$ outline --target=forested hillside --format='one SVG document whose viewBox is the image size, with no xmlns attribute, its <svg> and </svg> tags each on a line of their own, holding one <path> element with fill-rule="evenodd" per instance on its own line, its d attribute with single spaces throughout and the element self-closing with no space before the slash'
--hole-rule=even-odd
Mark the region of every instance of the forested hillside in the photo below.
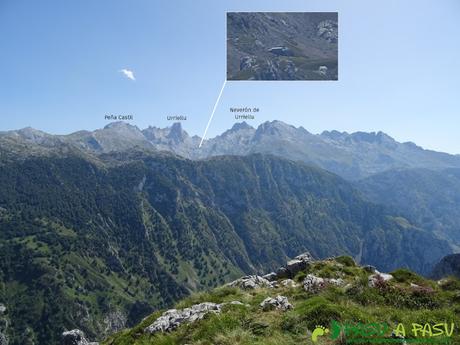
<svg viewBox="0 0 460 345">
<path fill-rule="evenodd" d="M 460 169 L 447 169 L 436 171 L 425 169 L 409 169 L 407 170 L 392 170 L 374 175 L 358 182 L 358 187 L 371 201 L 385 205 L 402 214 L 413 222 L 421 227 L 430 231 L 440 238 L 448 240 L 454 250 L 460 250 Z"/>
<path fill-rule="evenodd" d="M 219 285 L 245 273 L 264 271 L 276 268 L 288 258 L 308 249 L 318 258 L 346 253 L 386 271 L 405 266 L 424 272 L 449 251 L 448 245 L 422 230 L 414 227 L 405 219 L 388 214 L 379 207 L 365 201 L 349 183 L 330 173 L 298 163 L 269 156 L 219 157 L 203 161 L 192 161 L 168 155 L 134 151 L 96 156 L 69 152 L 4 159 L 1 164 L 0 189 L 0 303 L 6 306 L 9 327 L 6 332 L 11 344 L 56 344 L 62 331 L 73 328 L 83 329 L 91 338 L 97 338 L 137 322 L 154 308 L 167 306 L 193 291 Z"/>
</svg>

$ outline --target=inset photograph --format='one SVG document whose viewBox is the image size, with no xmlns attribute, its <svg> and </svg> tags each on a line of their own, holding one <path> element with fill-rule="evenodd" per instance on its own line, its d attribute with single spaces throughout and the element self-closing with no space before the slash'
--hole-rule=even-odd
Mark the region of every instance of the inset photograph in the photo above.
<svg viewBox="0 0 460 345">
<path fill-rule="evenodd" d="M 227 80 L 338 80 L 338 12 L 228 12 L 227 17 Z"/>
</svg>

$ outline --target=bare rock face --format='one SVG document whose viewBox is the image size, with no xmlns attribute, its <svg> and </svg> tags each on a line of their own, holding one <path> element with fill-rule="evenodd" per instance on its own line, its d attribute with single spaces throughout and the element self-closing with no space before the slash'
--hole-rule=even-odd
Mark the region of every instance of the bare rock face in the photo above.
<svg viewBox="0 0 460 345">
<path fill-rule="evenodd" d="M 272 287 L 271 282 L 266 279 L 260 276 L 256 275 L 250 275 L 238 279 L 228 284 L 229 286 L 234 287 L 238 287 L 245 290 L 249 289 L 253 289 L 267 287 L 269 288 Z"/>
<path fill-rule="evenodd" d="M 276 272 L 276 279 L 289 278 L 290 276 L 290 275 L 287 269 L 284 266 L 279 268 L 278 269 Z"/>
<path fill-rule="evenodd" d="M 90 342 L 86 339 L 84 334 L 81 330 L 75 329 L 74 330 L 68 331 L 62 333 L 61 344 L 62 345 L 97 345 L 100 343 L 94 342 Z"/>
<path fill-rule="evenodd" d="M 245 70 L 253 68 L 256 65 L 257 61 L 254 57 L 249 56 L 245 56 L 241 58 L 240 63 L 240 70 Z"/>
<path fill-rule="evenodd" d="M 288 261 L 287 265 L 286 263 L 286 268 L 292 277 L 299 272 L 306 269 L 313 260 L 313 258 L 310 253 L 306 252 L 297 256 L 292 260 Z"/>
<path fill-rule="evenodd" d="M 260 306 L 263 310 L 268 311 L 266 310 L 276 309 L 284 311 L 288 310 L 293 308 L 293 307 L 285 296 L 284 296 L 279 295 L 274 298 L 270 297 L 268 297 L 263 301 L 260 304 Z"/>
<path fill-rule="evenodd" d="M 280 283 L 281 286 L 294 288 L 298 286 L 298 284 L 294 281 L 291 279 L 284 279 L 286 280 L 282 280 Z"/>
<path fill-rule="evenodd" d="M 175 329 L 184 323 L 190 323 L 199 320 L 203 319 L 204 316 L 209 313 L 221 313 L 221 306 L 222 305 L 208 302 L 204 302 L 181 310 L 171 309 L 165 312 L 152 324 L 146 328 L 145 328 L 144 332 L 152 334 L 159 332 L 169 332 Z"/>
<path fill-rule="evenodd" d="M 265 279 L 266 279 L 271 282 L 271 281 L 275 281 L 278 277 L 276 273 L 274 272 L 272 272 L 267 274 L 261 277 Z"/>
<path fill-rule="evenodd" d="M 304 280 L 303 283 L 304 290 L 311 293 L 317 293 L 328 285 L 332 284 L 333 285 L 340 286 L 344 285 L 345 282 L 341 279 L 334 279 L 324 278 L 318 277 L 312 274 L 308 274 Z"/>
<path fill-rule="evenodd" d="M 276 281 L 280 279 L 287 278 L 290 280 L 292 278 L 299 272 L 305 270 L 309 267 L 310 263 L 314 261 L 313 256 L 308 252 L 306 252 L 297 256 L 293 260 L 288 261 L 286 265 L 281 267 L 276 272 L 271 272 L 263 276 L 251 275 L 243 277 L 230 283 L 229 282 L 229 286 L 239 287 L 243 289 L 253 289 L 263 287 L 276 287 L 277 285 Z"/>
<path fill-rule="evenodd" d="M 391 274 L 383 273 L 380 272 L 376 270 L 374 274 L 370 275 L 368 279 L 368 286 L 371 287 L 376 287 L 379 283 L 380 282 L 385 282 L 390 280 L 394 278 L 393 277 Z"/>
<path fill-rule="evenodd" d="M 114 333 L 126 328 L 127 318 L 125 314 L 119 310 L 115 310 L 110 312 L 104 317 L 105 331 L 108 333 Z"/>
<path fill-rule="evenodd" d="M 304 253 L 297 256 L 293 259 L 287 262 L 286 266 L 279 268 L 276 273 L 278 279 L 285 278 L 292 278 L 299 272 L 307 269 L 310 264 L 314 259 L 308 251 Z"/>
<path fill-rule="evenodd" d="M 304 290 L 311 293 L 317 293 L 321 290 L 326 286 L 325 280 L 312 274 L 308 274 L 304 280 L 303 283 Z"/>
<path fill-rule="evenodd" d="M 5 335 L 0 332 L 0 345 L 7 345 L 9 344 L 8 340 Z"/>
<path fill-rule="evenodd" d="M 338 38 L 338 24 L 336 21 L 332 20 L 327 20 L 320 22 L 317 27 L 317 34 L 318 36 L 323 38 L 330 42 L 337 42 Z"/>
<path fill-rule="evenodd" d="M 174 330 L 184 323 L 192 323 L 202 319 L 209 313 L 219 314 L 221 311 L 223 306 L 228 305 L 234 305 L 248 307 L 250 306 L 238 301 L 232 301 L 219 304 L 210 302 L 206 302 L 194 305 L 188 308 L 180 309 L 171 309 L 166 311 L 149 326 L 144 329 L 144 332 L 152 334 L 160 332 L 169 332 Z"/>
<path fill-rule="evenodd" d="M 4 316 L 3 315 L 6 311 L 6 306 L 0 303 L 0 345 L 8 345 L 9 343 L 8 339 L 6 335 L 6 332 L 8 328 L 9 324 L 7 319 L 2 317 Z"/>
<path fill-rule="evenodd" d="M 343 279 L 339 278 L 337 279 L 325 279 L 325 281 L 329 284 L 335 285 L 338 286 L 343 286 L 345 283 Z"/>
</svg>

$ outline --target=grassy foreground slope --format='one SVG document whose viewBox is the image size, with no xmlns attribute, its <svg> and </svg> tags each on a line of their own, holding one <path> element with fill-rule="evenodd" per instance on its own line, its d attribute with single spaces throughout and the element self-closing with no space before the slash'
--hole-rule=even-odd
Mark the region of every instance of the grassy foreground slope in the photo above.
<svg viewBox="0 0 460 345">
<path fill-rule="evenodd" d="M 380 281 L 373 287 L 369 286 L 369 271 L 356 265 L 350 257 L 340 257 L 316 262 L 295 276 L 296 287 L 287 287 L 280 284 L 275 288 L 260 288 L 249 290 L 225 286 L 203 293 L 193 295 L 183 300 L 176 305 L 177 310 L 204 302 L 224 303 L 237 300 L 246 305 L 225 305 L 220 314 L 207 314 L 204 319 L 179 326 L 176 330 L 170 332 L 149 334 L 143 330 L 155 321 L 163 312 L 159 311 L 146 318 L 137 326 L 114 335 L 101 344 L 107 345 L 176 344 L 219 344 L 223 345 L 246 344 L 313 344 L 311 334 L 318 324 L 329 328 L 333 320 L 342 323 L 387 323 L 390 327 L 384 336 L 389 343 L 401 340 L 391 339 L 391 332 L 399 322 L 404 324 L 407 332 L 406 341 L 411 344 L 415 340 L 410 331 L 413 323 L 432 325 L 445 322 L 450 326 L 453 322 L 457 328 L 460 324 L 460 280 L 453 278 L 447 278 L 437 282 L 425 279 L 416 274 L 402 268 L 391 273 L 393 277 L 390 281 Z M 344 282 L 341 287 L 328 284 L 318 292 L 314 293 L 305 291 L 302 282 L 308 273 L 325 278 L 341 278 Z M 267 297 L 274 297 L 278 295 L 286 296 L 294 308 L 286 311 L 276 310 L 264 311 L 259 304 Z M 318 344 L 347 344 L 350 340 L 345 337 L 342 332 L 341 336 L 333 341 L 330 336 L 318 337 Z M 452 337 L 448 338 L 451 344 L 460 344 L 459 331 L 455 328 Z M 362 344 L 371 344 L 365 340 Z"/>
</svg>

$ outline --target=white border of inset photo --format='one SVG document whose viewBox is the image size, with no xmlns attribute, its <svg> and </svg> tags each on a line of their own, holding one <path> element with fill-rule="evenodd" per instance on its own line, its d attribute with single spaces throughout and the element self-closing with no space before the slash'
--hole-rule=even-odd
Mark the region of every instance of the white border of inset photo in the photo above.
<svg viewBox="0 0 460 345">
<path fill-rule="evenodd" d="M 227 11 L 225 14 L 225 23 L 226 31 L 225 37 L 226 73 L 226 80 L 229 81 L 294 81 L 338 81 L 339 65 L 339 13 L 330 11 L 320 12 L 290 11 Z M 266 73 L 263 71 L 249 74 L 245 76 L 241 74 L 240 71 L 235 72 L 230 68 L 229 43 L 228 16 L 231 14 L 271 14 L 275 15 L 286 14 L 307 14 L 311 15 L 318 14 L 329 14 L 336 15 L 336 37 L 331 43 L 335 45 L 335 55 L 332 59 L 327 59 L 320 61 L 311 60 L 313 68 L 309 70 L 304 70 L 300 73 L 296 74 L 298 68 L 293 60 L 288 58 L 291 56 L 302 62 L 305 58 L 302 54 L 305 50 L 297 52 L 297 57 L 294 52 L 289 51 L 289 47 L 286 48 L 287 53 L 283 54 L 277 54 L 278 58 L 275 58 L 275 63 L 281 62 L 289 64 L 292 68 L 286 72 L 283 70 L 279 73 Z M 261 63 L 256 60 L 260 57 L 248 54 L 248 59 L 252 59 L 256 67 Z M 239 55 L 238 60 L 237 65 L 241 64 L 241 58 Z M 233 60 L 232 64 L 235 64 Z M 235 75 L 240 73 L 238 76 Z"/>
</svg>

